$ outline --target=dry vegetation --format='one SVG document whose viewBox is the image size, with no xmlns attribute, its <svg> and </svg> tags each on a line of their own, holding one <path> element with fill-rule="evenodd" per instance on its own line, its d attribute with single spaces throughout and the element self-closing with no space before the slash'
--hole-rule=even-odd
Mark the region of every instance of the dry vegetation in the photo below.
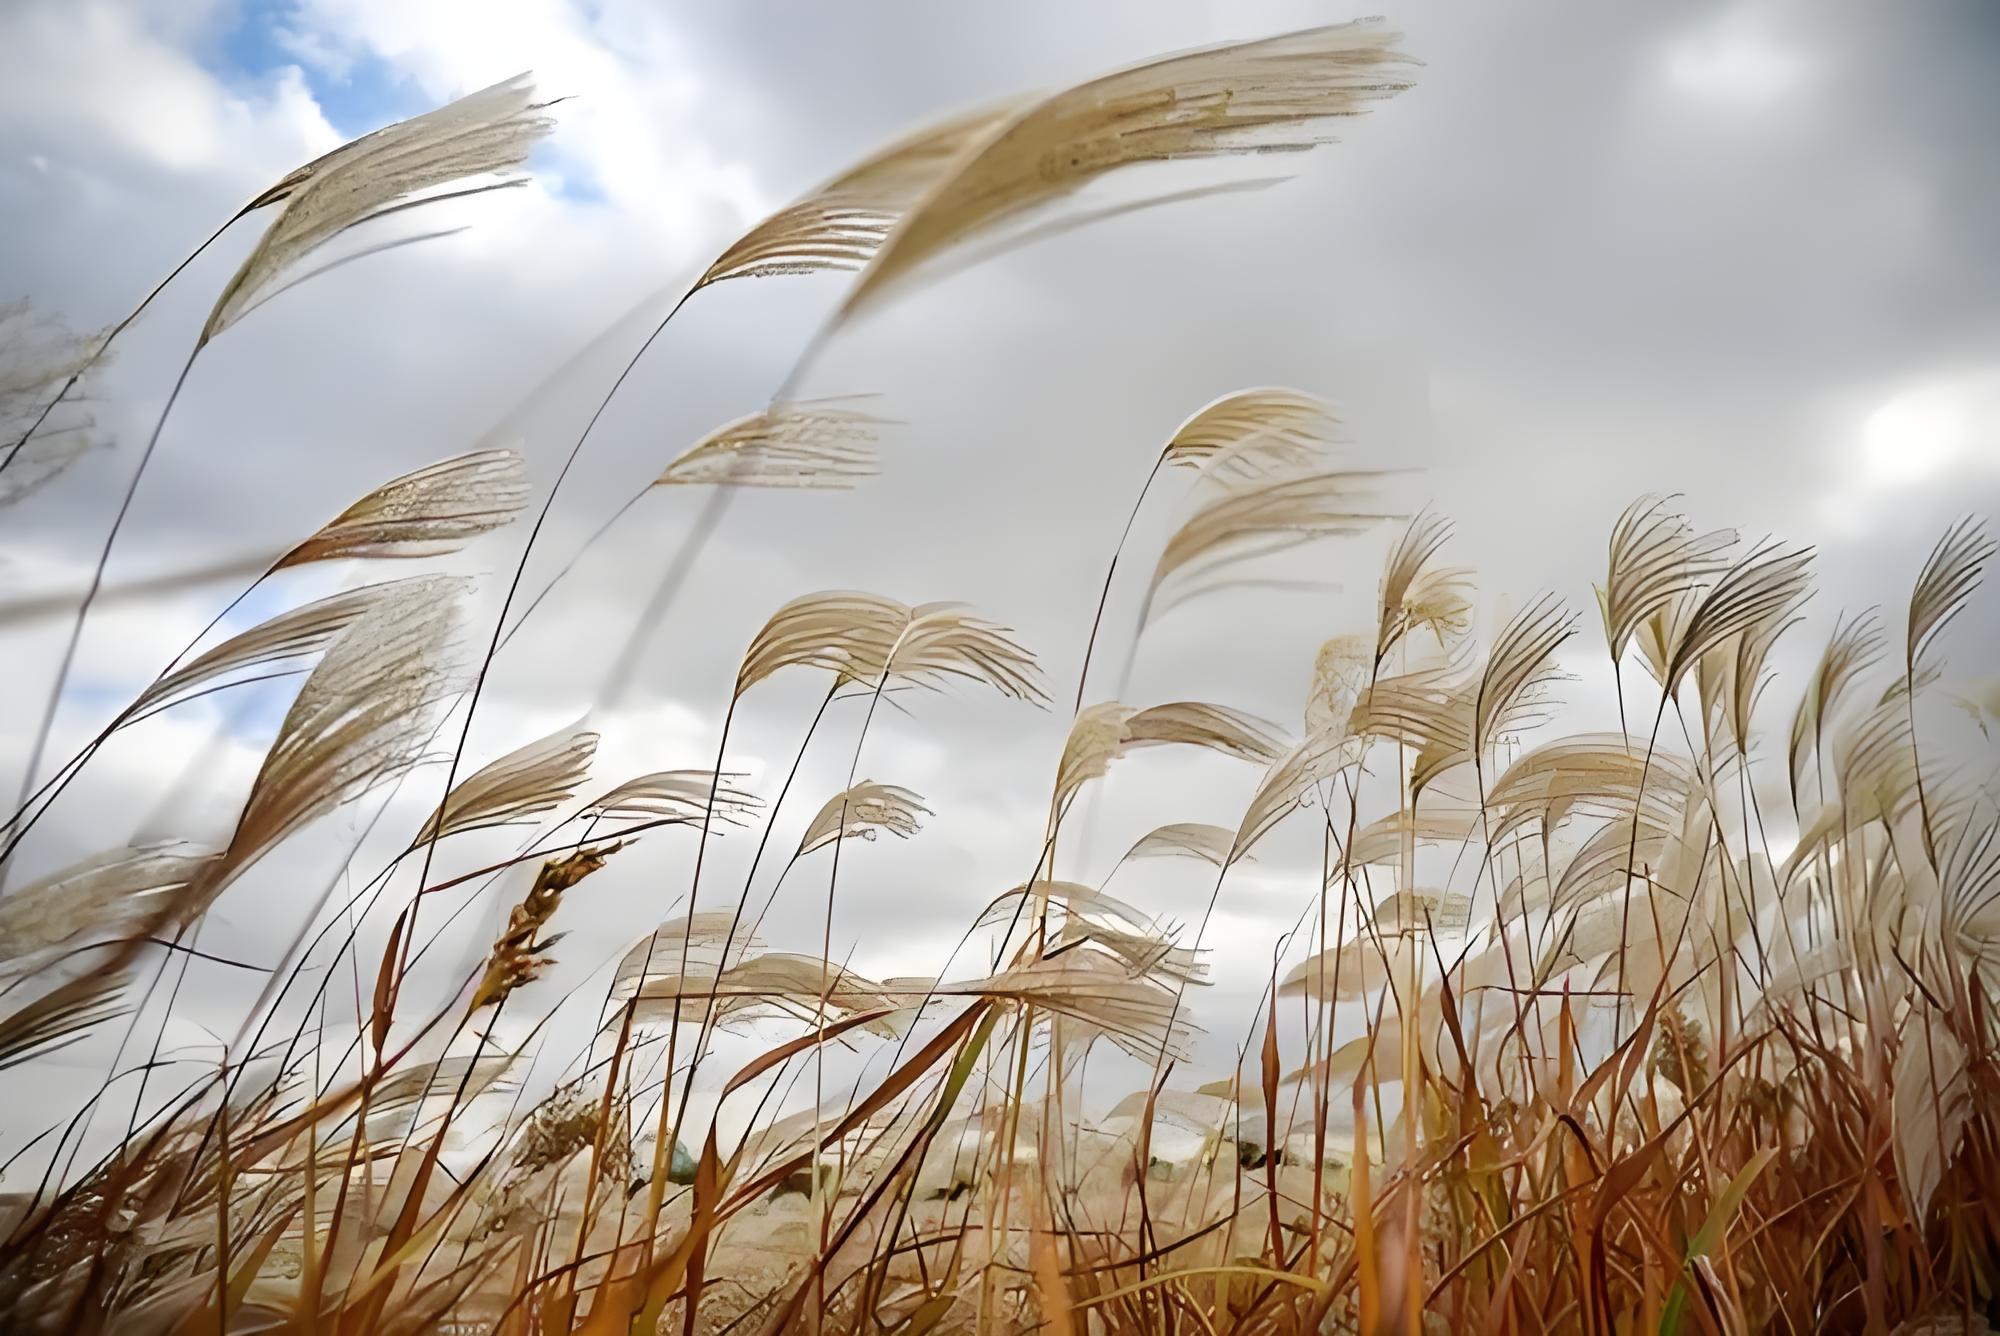
<svg viewBox="0 0 2000 1336">
<path fill-rule="evenodd" d="M 111 849 L 0 898 L 0 1062 L 13 1069 L 151 1007 L 190 930 L 256 862 L 341 805 L 442 770 L 441 802 L 350 902 L 322 900 L 214 1069 L 189 1090 L 150 1090 L 134 1053 L 105 1075 L 130 1134 L 98 1163 L 75 1162 L 90 1109 L 32 1142 L 52 1168 L 20 1189 L 0 1257 L 0 1301 L 10 1330 L 653 1331 L 1983 1330 L 1995 1300 L 2000 1175 L 1991 990 L 2000 962 L 2000 842 L 1988 776 L 1929 749 L 1946 637 L 1995 551 L 1976 522 L 1953 528 L 1923 563 L 1905 613 L 1841 621 L 1807 680 L 1777 687 L 1766 667 L 1809 595 L 1811 553 L 1692 528 L 1667 501 L 1640 500 L 1612 526 L 1598 611 L 1627 729 L 1568 733 L 1554 660 L 1598 631 L 1546 597 L 1478 640 L 1471 574 L 1448 563 L 1443 521 L 1398 513 L 1393 479 L 1334 449 L 1326 407 L 1292 390 L 1247 389 L 1196 412 L 1160 451 L 1132 512 L 1184 490 L 1186 518 L 1160 550 L 1140 608 L 1109 617 L 1110 573 L 1088 639 L 1190 589 L 1226 587 L 1241 563 L 1314 542 L 1313 560 L 1354 563 L 1352 535 L 1395 534 L 1372 625 L 1342 628 L 1320 654 L 1302 736 L 1223 704 L 1092 701 L 1086 681 L 1054 686 L 1008 630 L 963 607 L 834 590 L 780 607 L 743 653 L 714 761 L 604 784 L 591 778 L 597 735 L 568 729 L 471 771 L 460 762 L 489 664 L 535 607 L 518 574 L 561 485 L 543 495 L 498 619 L 464 627 L 458 581 L 432 573 L 366 584 L 189 646 L 94 742 L 27 794 L 5 831 L 8 857 L 113 731 L 195 697 L 285 670 L 304 679 L 225 844 Z M 851 769 L 842 793 L 750 795 L 724 768 L 730 725 L 775 675 L 811 675 L 867 706 L 947 690 L 1074 712 L 1053 776 L 1039 865 L 996 873 L 999 899 L 965 887 L 967 913 L 1000 951 L 932 978 L 866 979 L 826 957 L 767 949 L 752 888 L 703 880 L 702 850 L 723 825 L 769 833 L 781 803 L 818 811 L 789 860 L 828 867 L 828 927 L 843 844 L 920 838 L 924 798 Z M 1126 163 L 1302 149 L 1408 79 L 1385 33 L 1362 25 L 1177 56 L 953 122 L 890 147 L 744 235 L 687 294 L 738 277 L 858 270 L 827 333 L 943 252 L 995 239 Z M 358 224 L 439 196 L 490 188 L 550 126 L 524 78 L 359 140 L 291 174 L 237 216 L 276 216 L 218 300 L 187 365 Z M 1286 972 L 1273 969 L 1239 1075 L 1191 1090 L 1182 1081 L 1209 924 L 1164 925 L 1144 908 L 1148 859 L 1197 859 L 1214 871 L 1213 905 L 1274 830 L 1306 826 L 1321 849 Z M 616 878 L 621 847 L 661 828 L 686 831 L 684 912 L 631 946 L 612 974 L 595 1037 L 549 1096 L 524 1107 L 495 1026 L 558 1005 L 537 983 L 587 878 Z M 387 482 L 272 565 L 432 558 L 511 523 L 536 500 L 513 454 L 481 451 Z M 1051 873 L 1081 801 L 1129 752 L 1164 746 L 1212 749 L 1263 774 L 1243 812 L 1188 811 L 1120 859 L 1121 898 Z M 657 485 L 848 487 L 875 471 L 871 413 L 781 396 L 665 462 Z M 448 1008 L 417 1007 L 404 983 L 439 924 L 427 895 L 490 876 L 453 853 L 462 834 L 518 826 L 535 880 Z M 6 483 L 42 479 L 72 455 L 91 345 L 44 350 L 38 374 L 8 380 Z M 750 1027 L 772 1046 L 722 1084 L 744 1138 L 682 1120 L 717 1031 Z M 1153 1079 L 1110 1111 L 1087 1109 L 1082 1074 L 1093 1049 L 1135 1057 Z M 881 1051 L 860 1089 L 821 1088 L 827 1045 Z M 1288 1052 L 1280 1009 L 1304 1020 Z"/>
</svg>

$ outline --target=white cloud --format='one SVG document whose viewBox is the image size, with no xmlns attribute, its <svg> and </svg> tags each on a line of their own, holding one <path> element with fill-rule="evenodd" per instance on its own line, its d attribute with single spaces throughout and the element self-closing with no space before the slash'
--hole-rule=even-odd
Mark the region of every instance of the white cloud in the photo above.
<svg viewBox="0 0 2000 1336">
<path fill-rule="evenodd" d="M 1936 373 L 1902 384 L 1868 409 L 1855 427 L 1834 475 L 1836 483 L 1821 500 L 1821 515 L 1838 533 L 1855 538 L 1878 526 L 1885 509 L 1913 495 L 1934 494 L 1971 483 L 1990 488 L 2000 465 L 2000 370 L 1984 369 Z"/>
<path fill-rule="evenodd" d="M 726 92 L 705 82 L 667 25 L 648 7 L 611 5 L 590 15 L 566 0 L 449 0 L 414 5 L 398 0 L 303 0 L 287 22 L 288 41 L 322 62 L 370 56 L 419 85 L 432 100 L 444 100 L 531 68 L 544 95 L 565 97 L 558 151 L 588 174 L 587 186 L 621 208 L 640 214 L 667 234 L 692 241 L 734 224 L 743 224 L 775 204 L 757 191 L 750 166 L 718 157 L 702 130 L 727 102 Z"/>
<path fill-rule="evenodd" d="M 1767 15 L 1755 10 L 1731 12 L 1670 45 L 1664 50 L 1662 68 L 1670 86 L 1692 99 L 1728 110 L 1757 110 L 1769 106 L 1796 90 L 1809 71 L 1803 53 L 1785 44 L 1769 30 Z"/>
<path fill-rule="evenodd" d="M 73 5 L 12 5 L 0 14 L 0 51 L 8 52 L 0 85 L 0 119 L 10 126 L 9 139 L 37 144 L 34 158 L 58 168 L 75 168 L 108 151 L 180 173 L 268 174 L 324 151 L 339 141 L 296 71 L 284 71 L 261 88 L 242 93 L 226 90 L 180 42 L 181 34 L 163 32 L 146 11 L 101 0 L 83 0 Z"/>
</svg>

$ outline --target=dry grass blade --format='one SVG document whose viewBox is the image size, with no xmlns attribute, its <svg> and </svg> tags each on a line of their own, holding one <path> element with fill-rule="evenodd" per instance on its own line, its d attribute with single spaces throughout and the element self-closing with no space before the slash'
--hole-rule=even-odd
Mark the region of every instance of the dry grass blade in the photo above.
<svg viewBox="0 0 2000 1336">
<path fill-rule="evenodd" d="M 1486 753 L 1506 732 L 1519 728 L 1525 717 L 1533 712 L 1539 688 L 1554 677 L 1549 662 L 1558 648 L 1575 633 L 1574 619 L 1553 596 L 1544 596 L 1510 621 L 1497 638 L 1478 686 L 1473 713 L 1472 745 L 1475 753 Z"/>
<path fill-rule="evenodd" d="M 906 788 L 863 780 L 829 799 L 809 823 L 796 852 L 800 858 L 844 838 L 874 839 L 881 830 L 906 840 L 918 831 L 921 818 L 931 815 L 918 794 Z"/>
<path fill-rule="evenodd" d="M 1943 852 L 1938 872 L 1943 935 L 1951 948 L 1980 963 L 1989 979 L 2000 978 L 2000 822 L 1991 810 L 1967 813 L 1948 841 L 1940 841 Z"/>
<path fill-rule="evenodd" d="M 1196 951 L 1176 945 L 1171 937 L 1150 929 L 1132 929 L 1095 922 L 1083 917 L 1071 916 L 1065 921 L 1056 941 L 1062 944 L 1085 942 L 1094 944 L 1118 959 L 1132 977 L 1149 978 L 1169 987 L 1185 984 L 1207 984 L 1209 966 Z"/>
<path fill-rule="evenodd" d="M 1164 466 L 1193 469 L 1224 484 L 1241 484 L 1272 471 L 1299 471 L 1312 465 L 1331 441 L 1337 423 L 1330 406 L 1316 397 L 1296 390 L 1266 387 L 1238 390 L 1216 399 L 1184 421 L 1164 447 L 1161 458 Z"/>
<path fill-rule="evenodd" d="M 746 690 L 787 667 L 808 667 L 832 672 L 841 677 L 862 680 L 872 679 L 909 622 L 911 609 L 897 600 L 855 591 L 835 590 L 806 595 L 784 604 L 762 627 L 746 651 L 740 665 L 734 694 L 740 697 Z"/>
<path fill-rule="evenodd" d="M 419 764 L 434 710 L 457 691 L 464 676 L 456 655 L 462 581 L 442 576 L 404 582 L 335 640 L 296 697 L 257 776 L 228 847 L 194 889 L 182 913 L 197 913 L 236 876 L 298 828 Z"/>
<path fill-rule="evenodd" d="M 299 659 L 322 651 L 353 623 L 376 607 L 384 597 L 396 597 L 403 582 L 391 582 L 345 591 L 280 614 L 211 648 L 181 667 L 156 679 L 125 712 L 125 722 L 175 703 L 234 673 Z"/>
<path fill-rule="evenodd" d="M 764 952 L 723 967 L 691 961 L 684 973 L 675 959 L 673 973 L 648 973 L 636 992 L 635 1021 L 649 1025 L 691 1024 L 704 1022 L 703 1011 L 713 997 L 714 1014 L 711 1023 L 748 1021 L 764 1017 L 782 1016 L 814 1021 L 821 1007 L 838 1016 L 904 1001 L 901 997 L 885 999 L 881 986 L 854 972 L 818 956 L 786 952 Z"/>
<path fill-rule="evenodd" d="M 1044 99 L 1004 123 L 955 160 L 950 171 L 906 213 L 878 251 L 842 307 L 839 320 L 849 319 L 902 275 L 1004 221 L 1056 201 L 1115 169 L 1139 162 L 1198 160 L 1239 153 L 1305 149 L 1328 140 L 1328 125 L 1406 87 L 1409 62 L 1391 48 L 1395 35 L 1371 24 L 1321 28 L 1170 57 L 1086 82 Z"/>
<path fill-rule="evenodd" d="M 1272 763 L 1247 807 L 1226 860 L 1225 867 L 1243 859 L 1263 837 L 1312 794 L 1312 790 L 1350 764 L 1359 764 L 1360 755 L 1355 740 L 1342 734 L 1311 734 Z"/>
<path fill-rule="evenodd" d="M 1551 742 L 1526 754 L 1501 774 L 1488 791 L 1486 804 L 1495 817 L 1490 838 L 1497 843 L 1526 821 L 1538 820 L 1550 830 L 1571 816 L 1609 820 L 1628 815 L 1643 805 L 1647 819 L 1665 826 L 1675 809 L 1671 794 L 1693 782 L 1695 772 L 1686 760 L 1655 746 L 1649 754 L 1632 748 L 1623 734 L 1583 734 Z"/>
<path fill-rule="evenodd" d="M 1468 839 L 1477 828 L 1476 814 L 1471 812 L 1441 811 L 1426 808 L 1413 814 L 1405 811 L 1392 812 L 1358 829 L 1347 845 L 1347 862 L 1355 866 L 1395 861 L 1400 856 L 1405 836 L 1420 843 L 1449 840 L 1460 841 Z M 1331 869 L 1329 881 L 1342 879 L 1346 874 L 1342 868 Z"/>
<path fill-rule="evenodd" d="M 712 264 L 696 285 L 697 289 L 726 279 L 861 269 L 871 260 L 905 210 L 928 191 L 971 145 L 978 143 L 1013 114 L 1013 107 L 981 110 L 923 130 L 877 152 L 752 228 Z"/>
<path fill-rule="evenodd" d="M 159 903 L 197 878 L 208 861 L 208 854 L 189 852 L 186 844 L 141 848 L 123 848 L 93 856 L 14 890 L 0 900 L 0 972 L 22 972 L 33 968 L 39 957 L 86 934 L 98 937 L 113 936 L 133 930 L 158 915 Z"/>
<path fill-rule="evenodd" d="M 957 603 L 932 603 L 911 607 L 889 598 L 849 591 L 829 591 L 796 599 L 779 609 L 754 638 L 739 667 L 736 695 L 786 667 L 809 667 L 832 671 L 841 678 L 886 686 L 891 679 L 934 690 L 953 677 L 980 682 L 1008 696 L 1040 703 L 1045 699 L 1033 655 L 1011 639 L 1008 629 L 972 615 Z"/>
<path fill-rule="evenodd" d="M 1725 530 L 1697 536 L 1683 516 L 1667 508 L 1672 498 L 1645 495 L 1632 502 L 1620 516 L 1611 534 L 1606 586 L 1598 590 L 1599 605 L 1612 657 L 1620 660 L 1641 624 L 1728 568 L 1722 554 L 1735 542 L 1735 534 Z"/>
<path fill-rule="evenodd" d="M 1415 752 L 1410 777 L 1413 801 L 1438 774 L 1468 758 L 1473 747 L 1476 698 L 1481 679 L 1467 679 L 1451 666 L 1437 666 L 1379 679 L 1360 693 L 1350 715 L 1350 729 L 1353 735 L 1395 741 Z"/>
<path fill-rule="evenodd" d="M 1167 856 L 1183 856 L 1196 858 L 1220 868 L 1228 857 L 1236 832 L 1218 825 L 1194 822 L 1163 824 L 1139 838 L 1120 861 Z"/>
<path fill-rule="evenodd" d="M 1915 797 L 1918 779 L 1908 703 L 1893 693 L 1878 700 L 1838 736 L 1832 760 L 1841 800 L 1848 808 L 1847 820 L 1865 820 L 1877 815 L 1892 823 L 1907 801 Z"/>
<path fill-rule="evenodd" d="M 1794 713 L 1788 744 L 1789 774 L 1795 809 L 1800 801 L 1808 769 L 1821 747 L 1825 733 L 1836 724 L 1840 708 L 1861 675 L 1878 661 L 1884 647 L 1884 636 L 1872 611 L 1836 625 Z"/>
<path fill-rule="evenodd" d="M 1451 535 L 1451 524 L 1435 514 L 1423 513 L 1411 521 L 1389 554 L 1379 596 L 1378 629 L 1373 658 L 1379 663 L 1414 631 L 1428 627 L 1442 643 L 1463 633 L 1470 624 L 1471 574 L 1463 568 L 1433 568 L 1430 563 Z"/>
<path fill-rule="evenodd" d="M 124 1013 L 117 1001 L 125 983 L 122 975 L 86 974 L 65 982 L 0 1020 L 0 1071 L 49 1054 L 81 1039 L 90 1029 Z"/>
<path fill-rule="evenodd" d="M 1930 642 L 1962 609 L 1978 587 L 1985 567 L 1995 554 L 1997 544 L 1986 534 L 1984 524 L 1969 516 L 1957 522 L 1942 536 L 1926 563 L 1911 594 L 1905 664 L 1913 676 Z"/>
<path fill-rule="evenodd" d="M 1628 815 L 1606 823 L 1570 857 L 1550 893 L 1550 903 L 1558 910 L 1587 904 L 1606 893 L 1622 890 L 1633 876 L 1648 863 L 1657 865 L 1666 848 L 1669 831 L 1679 827 L 1682 805 L 1676 799 L 1659 810 L 1649 802 L 1648 814 L 1638 820 L 1636 833 L 1634 819 Z"/>
<path fill-rule="evenodd" d="M 569 800 L 586 777 L 599 741 L 598 733 L 565 728 L 507 753 L 459 782 L 424 822 L 412 846 L 471 830 L 518 824 L 534 820 Z"/>
<path fill-rule="evenodd" d="M 1163 1055 L 1179 1060 L 1190 1054 L 1194 1028 L 1177 1016 L 1177 993 L 1147 978 L 1134 976 L 1124 961 L 1107 953 L 1079 947 L 978 980 L 943 986 L 938 992 L 953 996 L 973 996 L 1051 1011 L 1108 1037 L 1123 1050 L 1142 1061 L 1153 1062 Z"/>
<path fill-rule="evenodd" d="M 490 449 L 454 456 L 393 479 L 365 495 L 280 559 L 272 570 L 331 560 L 433 557 L 457 551 L 466 541 L 511 522 L 531 495 L 520 454 L 510 449 Z"/>
<path fill-rule="evenodd" d="M 1073 796 L 1085 783 L 1107 775 L 1111 764 L 1123 754 L 1126 741 L 1126 723 L 1137 711 L 1116 701 L 1094 703 L 1079 710 L 1070 727 L 1059 762 L 1051 809 L 1059 814 Z"/>
<path fill-rule="evenodd" d="M 54 427 L 45 422 L 60 395 L 98 359 L 104 340 L 71 334 L 59 321 L 37 317 L 26 300 L 0 302 L 0 451 L 0 508 L 18 501 L 57 478 L 90 447 L 92 422 L 85 413 Z"/>
<path fill-rule="evenodd" d="M 762 950 L 762 943 L 749 933 L 740 933 L 731 941 L 732 930 L 738 928 L 734 911 L 704 911 L 666 921 L 626 951 L 613 977 L 612 996 L 619 1001 L 630 1000 L 642 980 L 673 977 L 684 970 L 711 977 L 729 963 L 729 956 L 741 957 Z"/>
<path fill-rule="evenodd" d="M 981 914 L 975 925 L 981 927 L 1013 921 L 1018 903 L 1025 898 L 1034 901 L 1060 903 L 1070 914 L 1089 917 L 1099 921 L 1115 921 L 1134 928 L 1147 928 L 1151 922 L 1148 916 L 1136 908 L 1096 888 L 1072 881 L 1049 879 L 1043 879 L 1014 888 L 995 898 Z"/>
<path fill-rule="evenodd" d="M 1345 1000 L 1359 997 L 1408 974 L 1411 961 L 1422 949 L 1411 935 L 1388 934 L 1379 938 L 1363 935 L 1301 961 L 1279 981 L 1280 996 L 1303 996 L 1316 1000 Z"/>
<path fill-rule="evenodd" d="M 431 1062 L 398 1069 L 387 1076 L 375 1087 L 370 1099 L 371 1110 L 394 1112 L 407 1109 L 427 1099 L 457 1096 L 462 1088 L 468 1098 L 493 1088 L 518 1060 L 513 1054 L 475 1056 L 446 1056 Z"/>
<path fill-rule="evenodd" d="M 356 139 L 288 176 L 251 206 L 282 201 L 284 209 L 224 288 L 202 331 L 199 344 L 205 344 L 275 293 L 306 257 L 348 229 L 420 199 L 425 193 L 464 179 L 506 171 L 523 163 L 535 142 L 553 128 L 553 120 L 539 113 L 531 79 L 524 73 L 444 106 Z"/>
<path fill-rule="evenodd" d="M 1373 646 L 1365 636 L 1346 635 L 1333 637 L 1322 644 L 1315 654 L 1312 679 L 1304 711 L 1304 721 L 1307 732 L 1330 732 L 1343 735 L 1349 731 L 1355 705 L 1373 674 Z"/>
<path fill-rule="evenodd" d="M 1046 702 L 1034 656 L 1011 638 L 1011 630 L 968 613 L 962 604 L 938 602 L 912 608 L 907 627 L 894 643 L 879 673 L 931 689 L 940 689 L 947 680 L 956 678 L 981 683 L 1011 698 L 1039 704 Z"/>
<path fill-rule="evenodd" d="M 1278 758 L 1285 748 L 1273 724 L 1243 711 L 1203 702 L 1185 701 L 1150 707 L 1131 716 L 1125 726 L 1125 746 L 1188 745 L 1216 751 L 1234 758 L 1268 764 Z"/>
<path fill-rule="evenodd" d="M 1172 577 L 1211 574 L 1235 564 L 1323 538 L 1359 533 L 1394 515 L 1380 507 L 1373 485 L 1386 474 L 1379 471 L 1340 471 L 1288 476 L 1220 494 L 1198 508 L 1165 544 L 1149 586 L 1149 599 Z"/>
<path fill-rule="evenodd" d="M 1085 707 L 1074 720 L 1060 760 L 1053 807 L 1059 814 L 1082 784 L 1106 774 L 1111 763 L 1133 748 L 1167 745 L 1188 745 L 1267 764 L 1283 751 L 1273 725 L 1248 713 L 1207 703 L 1183 701 L 1136 710 L 1113 701 Z"/>
<path fill-rule="evenodd" d="M 1730 644 L 1729 672 L 1723 715 L 1739 753 L 1747 755 L 1751 746 L 1752 718 L 1764 690 L 1773 676 L 1766 669 L 1770 654 L 1779 639 L 1798 622 L 1796 617 L 1780 615 L 1768 618 L 1737 636 Z"/>
<path fill-rule="evenodd" d="M 1892 1123 L 1897 1177 L 1915 1210 L 1915 1219 L 1921 1222 L 1972 1118 L 1975 1095 L 1969 1069 L 1972 1056 L 1935 1009 L 1919 1005 L 1904 1021 L 1893 1079 Z"/>
<path fill-rule="evenodd" d="M 875 429 L 887 420 L 848 409 L 813 404 L 787 403 L 741 417 L 711 432 L 669 464 L 653 485 L 729 485 L 778 488 L 841 489 L 878 472 Z"/>
<path fill-rule="evenodd" d="M 1707 653 L 1725 643 L 1730 637 L 1789 612 L 1808 594 L 1811 548 L 1787 548 L 1776 542 L 1764 542 L 1745 554 L 1691 605 L 1691 610 L 1671 641 L 1664 663 L 1663 689 L 1672 696 L 1687 672 Z"/>
<path fill-rule="evenodd" d="M 740 826 L 762 805 L 755 795 L 730 787 L 726 781 L 742 777 L 703 770 L 677 770 L 654 772 L 631 778 L 593 801 L 583 811 L 592 820 L 629 819 L 642 821 L 665 820 L 687 824 L 699 823 L 711 807 L 710 796 L 713 789 L 712 820 Z"/>
</svg>

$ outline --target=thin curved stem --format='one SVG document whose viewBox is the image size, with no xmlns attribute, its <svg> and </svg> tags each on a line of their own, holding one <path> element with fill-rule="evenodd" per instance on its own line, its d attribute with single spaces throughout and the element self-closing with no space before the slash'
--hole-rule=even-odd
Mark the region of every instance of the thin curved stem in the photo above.
<svg viewBox="0 0 2000 1336">
<path fill-rule="evenodd" d="M 186 382 L 200 350 L 191 350 L 176 379 L 131 476 L 97 560 L 85 596 L 77 610 L 23 774 L 16 810 L 27 804 L 73 664 L 85 621 L 101 589 L 107 563 L 169 416 Z M 0 867 L 0 884 L 4 884 L 5 868 Z"/>
</svg>

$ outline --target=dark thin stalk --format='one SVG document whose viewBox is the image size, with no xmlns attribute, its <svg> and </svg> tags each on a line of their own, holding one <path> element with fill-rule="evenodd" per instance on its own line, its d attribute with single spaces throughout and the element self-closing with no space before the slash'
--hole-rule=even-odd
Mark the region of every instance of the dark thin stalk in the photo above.
<svg viewBox="0 0 2000 1336">
<path fill-rule="evenodd" d="M 83 600 L 77 609 L 23 774 L 20 791 L 15 804 L 16 810 L 26 805 L 47 744 L 76 653 L 86 618 L 98 595 L 113 547 L 171 412 L 187 380 L 200 350 L 191 350 L 172 387 L 131 476 L 102 547 Z M 4 878 L 5 869 L 0 867 L 0 878 Z"/>
</svg>

